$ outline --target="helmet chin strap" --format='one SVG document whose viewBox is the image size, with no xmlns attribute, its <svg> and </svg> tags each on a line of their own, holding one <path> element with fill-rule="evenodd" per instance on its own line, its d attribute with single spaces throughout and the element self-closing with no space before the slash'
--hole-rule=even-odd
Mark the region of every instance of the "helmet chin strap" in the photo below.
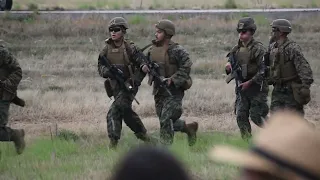
<svg viewBox="0 0 320 180">
<path fill-rule="evenodd" d="M 280 32 L 278 31 L 279 32 L 274 32 L 272 33 L 270 41 L 275 42 L 280 40 Z"/>
</svg>

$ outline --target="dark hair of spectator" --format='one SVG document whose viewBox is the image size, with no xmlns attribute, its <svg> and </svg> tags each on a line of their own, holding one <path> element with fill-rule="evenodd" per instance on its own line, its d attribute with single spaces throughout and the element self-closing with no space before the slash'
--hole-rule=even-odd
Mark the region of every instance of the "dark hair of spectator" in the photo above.
<svg viewBox="0 0 320 180">
<path fill-rule="evenodd" d="M 113 175 L 110 180 L 190 180 L 190 179 L 183 166 L 181 162 L 176 159 L 168 150 L 162 148 L 156 147 L 146 146 L 136 148 L 128 153 L 119 163 L 115 168 L 115 171 L 113 171 Z"/>
</svg>

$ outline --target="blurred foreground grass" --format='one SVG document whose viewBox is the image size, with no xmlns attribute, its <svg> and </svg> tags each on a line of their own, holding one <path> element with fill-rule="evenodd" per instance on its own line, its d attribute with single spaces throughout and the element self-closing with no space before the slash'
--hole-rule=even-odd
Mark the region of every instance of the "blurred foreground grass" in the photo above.
<svg viewBox="0 0 320 180">
<path fill-rule="evenodd" d="M 11 143 L 0 143 L 0 179 L 108 179 L 112 171 L 113 167 L 124 154 L 131 148 L 142 144 L 142 142 L 136 139 L 131 133 L 126 133 L 120 141 L 119 147 L 116 151 L 107 149 L 108 141 L 106 135 L 81 135 L 76 138 L 66 138 L 66 136 L 53 138 L 47 137 L 39 137 L 28 141 L 27 147 L 25 151 L 22 155 L 16 155 L 13 144 Z M 169 148 L 186 166 L 191 172 L 194 175 L 200 179 L 230 179 L 236 174 L 237 170 L 235 167 L 215 164 L 208 159 L 208 151 L 216 144 L 229 144 L 246 149 L 249 145 L 243 141 L 237 136 L 218 133 L 202 133 L 198 135 L 199 137 L 197 144 L 192 147 L 188 147 L 186 138 L 184 134 L 177 133 L 174 144 Z M 155 136 L 158 134 L 152 134 Z"/>
</svg>

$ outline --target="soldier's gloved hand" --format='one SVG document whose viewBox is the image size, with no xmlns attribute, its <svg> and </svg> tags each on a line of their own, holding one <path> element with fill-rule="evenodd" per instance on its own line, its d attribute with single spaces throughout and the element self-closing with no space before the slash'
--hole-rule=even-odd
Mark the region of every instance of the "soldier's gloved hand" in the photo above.
<svg viewBox="0 0 320 180">
<path fill-rule="evenodd" d="M 143 65 L 142 67 L 142 71 L 145 73 L 149 73 L 150 71 L 149 67 L 147 65 Z"/>
<path fill-rule="evenodd" d="M 231 72 L 232 67 L 231 66 L 230 62 L 228 62 L 225 67 L 226 74 L 230 74 Z"/>
</svg>

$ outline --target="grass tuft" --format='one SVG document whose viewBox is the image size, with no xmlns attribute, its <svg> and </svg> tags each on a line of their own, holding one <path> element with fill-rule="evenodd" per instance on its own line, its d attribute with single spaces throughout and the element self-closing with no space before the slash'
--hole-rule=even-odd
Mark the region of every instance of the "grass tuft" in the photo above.
<svg viewBox="0 0 320 180">
<path fill-rule="evenodd" d="M 71 140 L 75 141 L 79 139 L 79 137 L 76 133 L 69 130 L 68 130 L 62 129 L 64 130 L 60 130 L 58 133 L 57 137 L 63 140 L 67 140 L 67 141 Z"/>
<path fill-rule="evenodd" d="M 236 1 L 234 0 L 226 0 L 224 7 L 228 9 L 236 9 L 237 7 Z"/>
</svg>

